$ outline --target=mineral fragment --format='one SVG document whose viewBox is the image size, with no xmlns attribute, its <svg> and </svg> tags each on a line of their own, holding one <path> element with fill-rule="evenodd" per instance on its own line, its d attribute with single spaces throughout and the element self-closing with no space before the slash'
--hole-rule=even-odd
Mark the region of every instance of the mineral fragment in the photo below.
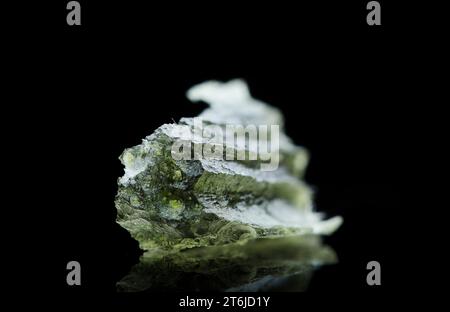
<svg viewBox="0 0 450 312">
<path fill-rule="evenodd" d="M 265 125 L 269 132 L 264 137 L 260 134 L 256 143 L 250 138 L 244 145 L 229 144 L 228 138 L 220 140 L 221 146 L 212 141 L 211 136 L 205 135 L 205 129 L 200 129 L 194 118 L 182 118 L 178 123 L 164 124 L 144 139 L 141 144 L 125 150 L 120 158 L 125 168 L 125 173 L 119 180 L 116 201 L 118 223 L 130 232 L 144 250 L 182 250 L 199 247 L 233 244 L 245 244 L 250 240 L 316 234 L 331 234 L 343 222 L 339 216 L 323 221 L 323 216 L 313 210 L 312 193 L 311 188 L 301 180 L 308 161 L 308 153 L 304 148 L 294 145 L 284 132 L 282 115 L 279 110 L 251 97 L 246 84 L 241 80 L 234 80 L 227 83 L 209 81 L 188 90 L 188 98 L 194 101 L 203 100 L 211 105 L 199 116 L 201 124 L 225 130 L 228 125 L 253 126 L 257 128 Z M 205 144 L 212 143 L 236 156 L 241 151 L 246 158 L 231 159 L 223 157 L 203 157 L 196 152 L 203 150 Z M 261 170 L 261 166 L 269 161 L 267 151 L 259 148 L 276 136 L 271 126 L 277 126 L 279 130 L 277 134 L 278 146 L 270 151 L 276 159 L 277 167 L 269 171 Z M 188 155 L 195 155 L 190 159 L 174 157 L 173 146 L 182 141 L 184 153 L 188 147 Z"/>
</svg>

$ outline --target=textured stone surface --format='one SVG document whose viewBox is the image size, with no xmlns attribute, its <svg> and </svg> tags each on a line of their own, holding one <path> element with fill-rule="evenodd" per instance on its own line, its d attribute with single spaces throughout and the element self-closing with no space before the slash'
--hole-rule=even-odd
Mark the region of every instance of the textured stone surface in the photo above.
<svg viewBox="0 0 450 312">
<path fill-rule="evenodd" d="M 283 118 L 280 111 L 251 97 L 244 82 L 236 80 L 227 83 L 207 82 L 188 90 L 188 97 L 193 101 L 203 100 L 211 105 L 199 116 L 207 123 L 223 127 L 227 124 L 254 125 L 280 125 L 279 167 L 274 171 L 262 171 L 258 166 L 262 161 L 258 150 L 251 150 L 251 143 L 245 147 L 247 153 L 256 153 L 259 159 L 233 161 L 217 159 L 175 160 L 170 153 L 173 143 L 181 139 L 186 139 L 184 130 L 188 127 L 195 134 L 195 125 L 192 118 L 182 118 L 179 123 L 161 125 L 153 134 L 143 139 L 142 144 L 125 150 L 120 158 L 125 168 L 125 175 L 118 180 L 119 188 L 116 201 L 118 223 L 129 231 L 143 249 L 181 250 L 194 247 L 221 245 L 232 243 L 244 244 L 253 239 L 304 235 L 309 234 L 330 234 L 343 222 L 339 216 L 324 221 L 322 214 L 313 211 L 312 190 L 301 179 L 308 160 L 308 153 L 304 148 L 294 145 L 283 131 Z M 188 138 L 194 145 L 208 143 L 204 136 L 195 136 Z M 233 145 L 226 148 L 240 149 Z"/>
</svg>

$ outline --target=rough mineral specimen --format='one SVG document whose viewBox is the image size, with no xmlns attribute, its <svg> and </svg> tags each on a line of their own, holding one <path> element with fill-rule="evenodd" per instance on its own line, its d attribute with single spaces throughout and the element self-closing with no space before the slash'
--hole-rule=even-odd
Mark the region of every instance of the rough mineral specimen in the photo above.
<svg viewBox="0 0 450 312">
<path fill-rule="evenodd" d="M 129 231 L 134 238 L 139 241 L 141 247 L 148 250 L 183 250 L 195 247 L 222 245 L 233 243 L 244 244 L 253 239 L 295 236 L 309 234 L 330 234 L 341 224 L 342 218 L 336 217 L 324 221 L 321 214 L 313 211 L 311 189 L 301 179 L 308 160 L 307 150 L 293 144 L 283 131 L 283 118 L 279 110 L 252 98 L 245 83 L 239 79 L 225 83 L 210 81 L 194 87 L 188 91 L 188 98 L 194 101 L 203 100 L 211 105 L 199 116 L 204 124 L 225 129 L 227 125 L 256 126 L 279 126 L 279 149 L 277 153 L 277 169 L 269 171 L 261 170 L 261 165 L 267 163 L 268 157 L 258 144 L 271 139 L 275 135 L 270 133 L 257 142 L 248 141 L 245 145 L 237 146 L 223 143 L 224 151 L 243 152 L 248 158 L 237 160 L 229 160 L 218 158 L 199 157 L 198 153 L 206 143 L 212 143 L 212 138 L 200 129 L 193 118 L 183 118 L 177 123 L 163 125 L 143 140 L 141 144 L 125 150 L 120 158 L 125 168 L 125 175 L 118 180 L 119 187 L 116 202 L 118 223 Z M 189 155 L 195 155 L 194 159 L 179 159 L 173 155 L 173 145 L 180 141 L 189 144 Z"/>
</svg>

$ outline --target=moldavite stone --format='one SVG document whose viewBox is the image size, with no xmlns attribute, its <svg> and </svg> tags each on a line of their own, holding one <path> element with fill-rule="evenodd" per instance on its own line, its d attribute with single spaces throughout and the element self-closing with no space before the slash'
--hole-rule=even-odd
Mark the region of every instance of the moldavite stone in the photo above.
<svg viewBox="0 0 450 312">
<path fill-rule="evenodd" d="M 177 123 L 162 125 L 139 145 L 125 150 L 120 158 L 125 167 L 125 175 L 118 180 L 119 187 L 116 202 L 118 223 L 128 230 L 146 251 L 138 264 L 116 285 L 120 291 L 167 290 L 250 291 L 300 291 L 305 289 L 316 266 L 336 262 L 336 256 L 331 248 L 322 245 L 319 235 L 332 233 L 343 222 L 339 216 L 323 221 L 323 216 L 313 210 L 311 188 L 301 180 L 308 161 L 308 153 L 304 148 L 294 145 L 283 131 L 283 118 L 279 110 L 252 98 L 245 83 L 239 79 L 226 83 L 210 81 L 191 88 L 187 93 L 189 100 L 206 102 L 211 105 L 198 118 L 183 118 Z M 266 126 L 267 135 L 258 134 L 258 138 L 250 137 L 244 145 L 229 143 L 230 134 L 225 131 L 228 125 L 253 126 Z M 224 129 L 223 152 L 244 155 L 243 159 L 226 160 L 222 157 L 202 157 L 204 144 L 218 144 L 212 128 L 203 125 Z M 179 158 L 172 152 L 180 141 L 194 159 Z M 276 153 L 259 147 L 272 141 L 275 137 L 280 139 Z M 264 165 L 274 160 L 276 165 L 269 170 L 262 170 Z"/>
<path fill-rule="evenodd" d="M 163 125 L 143 140 L 141 144 L 125 150 L 120 158 L 125 168 L 125 175 L 118 180 L 119 187 L 116 202 L 118 223 L 130 232 L 143 248 L 151 251 L 154 256 L 156 250 L 177 251 L 200 247 L 230 245 L 248 245 L 250 241 L 265 238 L 290 237 L 311 234 L 330 234 L 343 222 L 339 216 L 323 221 L 323 216 L 313 210 L 311 189 L 301 179 L 308 160 L 308 153 L 304 148 L 294 145 L 283 131 L 283 117 L 279 110 L 252 98 L 245 83 L 239 79 L 226 83 L 211 81 L 195 86 L 188 91 L 188 98 L 194 101 L 204 101 L 211 105 L 199 116 L 205 124 L 218 126 L 225 129 L 228 124 L 265 126 L 279 125 L 279 155 L 277 170 L 265 171 L 260 169 L 268 158 L 249 142 L 244 146 L 223 146 L 237 152 L 244 149 L 245 155 L 255 155 L 257 160 L 229 160 L 200 157 L 190 160 L 173 158 L 172 146 L 181 140 L 189 143 L 195 156 L 196 147 L 212 141 L 200 131 L 193 118 L 183 118 L 177 123 Z M 177 259 L 178 255 L 167 260 L 170 264 Z M 157 260 L 151 258 L 152 265 L 158 266 Z"/>
</svg>

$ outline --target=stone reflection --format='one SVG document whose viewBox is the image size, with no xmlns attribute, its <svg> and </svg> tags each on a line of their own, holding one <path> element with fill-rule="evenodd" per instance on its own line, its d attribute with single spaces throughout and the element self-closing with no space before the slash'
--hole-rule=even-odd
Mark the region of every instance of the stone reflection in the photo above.
<svg viewBox="0 0 450 312">
<path fill-rule="evenodd" d="M 305 291 L 314 270 L 319 266 L 338 262 L 336 254 L 330 247 L 322 244 L 319 236 L 301 236 L 278 238 L 264 238 L 249 240 L 244 243 L 194 248 L 181 251 L 148 251 L 141 258 L 139 263 L 132 268 L 130 273 L 117 283 L 118 291 L 126 292 L 149 291 L 234 291 L 238 292 L 245 291 L 251 292 L 264 291 Z"/>
</svg>

